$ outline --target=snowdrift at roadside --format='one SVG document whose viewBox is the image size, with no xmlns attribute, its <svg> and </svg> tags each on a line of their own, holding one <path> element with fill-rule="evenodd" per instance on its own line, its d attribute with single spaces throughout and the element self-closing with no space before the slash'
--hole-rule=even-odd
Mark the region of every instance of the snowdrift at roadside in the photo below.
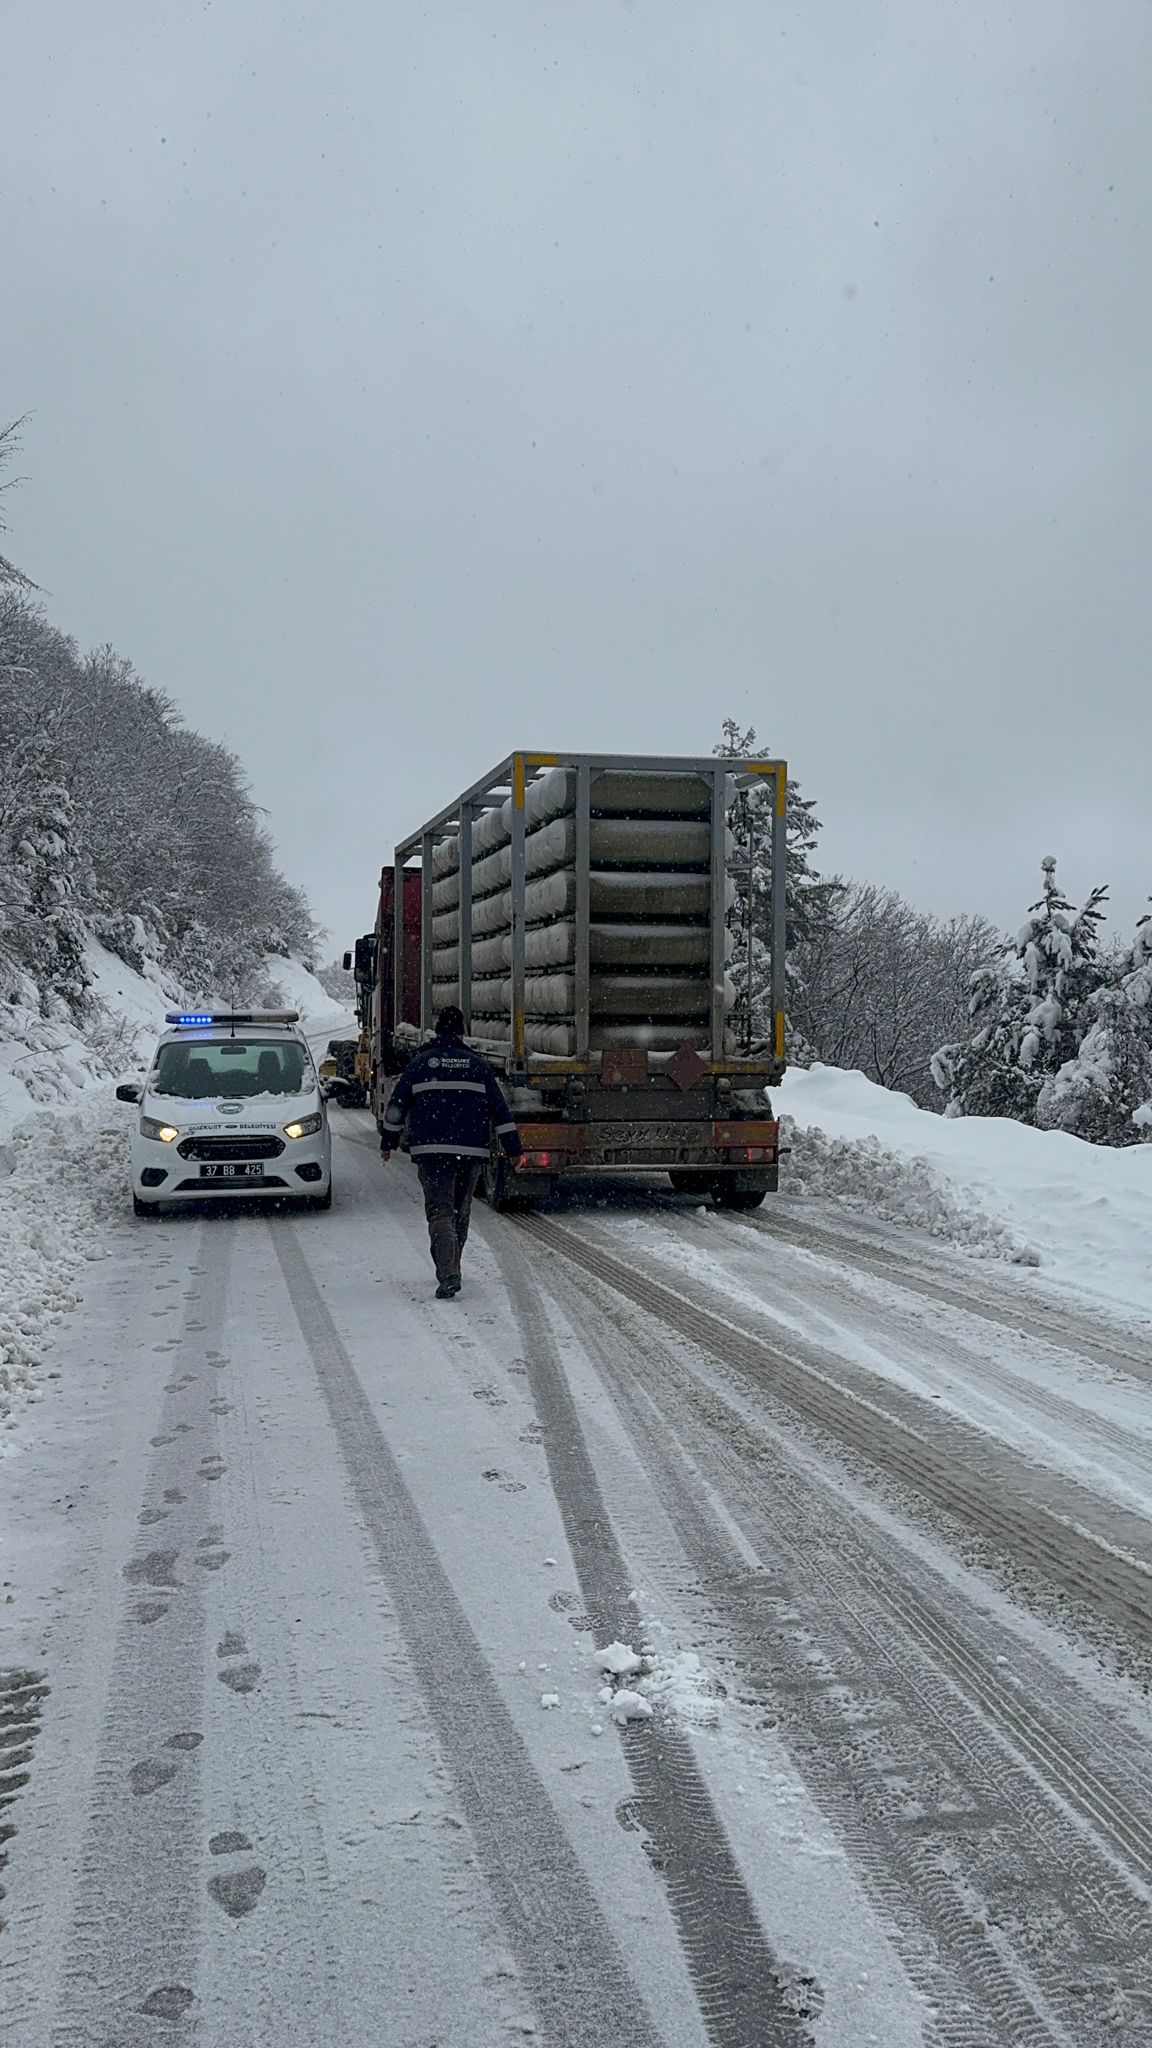
<svg viewBox="0 0 1152 2048">
<path fill-rule="evenodd" d="M 794 1151 L 782 1184 L 787 1192 L 829 1196 L 867 1214 L 1044 1268 L 1045 1278 L 1107 1297 L 1119 1305 L 1152 1312 L 1152 1144 L 1116 1149 L 1095 1146 L 1061 1132 L 1040 1131 L 1007 1119 L 945 1118 L 920 1109 L 906 1096 L 885 1090 L 859 1074 L 817 1065 L 789 1073 L 775 1097 L 777 1106 L 795 1125 Z"/>
<path fill-rule="evenodd" d="M 32 1399 L 50 1347 L 52 1329 L 77 1301 L 80 1271 L 88 1261 L 105 1257 L 108 1217 L 127 1213 L 123 1115 L 115 1116 L 103 1089 L 65 1112 L 46 1110 L 26 1118 L 17 1132 L 0 1143 L 0 1425 L 8 1423 L 13 1406 L 21 1399 Z"/>
</svg>

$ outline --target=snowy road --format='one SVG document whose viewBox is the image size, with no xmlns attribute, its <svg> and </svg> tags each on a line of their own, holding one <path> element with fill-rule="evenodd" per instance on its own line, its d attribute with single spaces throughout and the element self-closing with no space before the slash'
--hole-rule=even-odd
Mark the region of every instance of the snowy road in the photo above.
<svg viewBox="0 0 1152 2048">
<path fill-rule="evenodd" d="M 113 1258 L 91 1268 L 25 1449 L 4 1466 L 5 1619 L 0 1690 L 3 2014 L 10 2048 L 139 2048 L 156 2043 L 431 2048 L 536 2039 L 564 2048 L 760 2048 L 1152 2042 L 1152 1348 L 1147 1330 L 1059 1300 L 1036 1274 L 961 1258 L 809 1205 L 779 1203 L 751 1219 L 724 1219 L 642 1191 L 558 1202 L 537 1218 L 477 1218 L 460 1302 L 434 1302 L 414 1173 L 379 1166 L 369 1117 L 339 1114 L 336 1205 L 328 1216 L 232 1215 L 112 1226 Z M 617 1726 L 593 1652 L 614 1640 L 645 1652 L 651 1718 Z"/>
</svg>

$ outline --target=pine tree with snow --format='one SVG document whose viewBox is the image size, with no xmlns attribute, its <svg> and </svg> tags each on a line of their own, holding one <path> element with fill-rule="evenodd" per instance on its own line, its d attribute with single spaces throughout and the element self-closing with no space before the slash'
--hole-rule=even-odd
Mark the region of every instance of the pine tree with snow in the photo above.
<svg viewBox="0 0 1152 2048">
<path fill-rule="evenodd" d="M 761 1039 L 770 1035 L 772 836 L 775 778 L 765 778 L 734 794 L 727 816 L 731 842 L 729 869 L 735 889 L 727 914 L 731 940 L 729 971 L 737 987 L 737 1028 L 742 1038 Z M 787 947 L 790 973 L 794 973 L 798 949 L 817 938 L 827 928 L 844 887 L 839 878 L 823 878 L 811 860 L 822 827 L 813 800 L 802 796 L 798 782 L 788 779 L 786 902 Z M 757 746 L 756 730 L 729 718 L 723 721 L 721 743 L 712 750 L 718 758 L 750 760 L 771 759 L 770 750 Z M 752 957 L 749 977 L 749 943 Z"/>
<path fill-rule="evenodd" d="M 89 981 L 84 958 L 85 927 L 76 902 L 79 858 L 74 839 L 72 803 L 57 771 L 48 739 L 39 734 L 26 751 L 23 800 L 9 812 L 9 928 L 16 950 L 39 987 L 45 1015 L 58 1008 L 79 1019 L 88 1007 Z"/>
<path fill-rule="evenodd" d="M 1043 891 L 1021 928 L 1015 945 L 973 975 L 970 1014 L 973 1029 L 969 1039 L 940 1048 L 931 1064 L 936 1085 L 948 1096 L 946 1114 L 1000 1116 L 1035 1124 L 1042 1090 L 1078 1052 L 1091 1020 L 1090 1002 L 1107 976 L 1099 957 L 1099 930 L 1108 891 L 1098 886 L 1078 911 L 1062 893 L 1056 877 L 1056 860 L 1049 855 L 1042 863 Z"/>
<path fill-rule="evenodd" d="M 1020 1064 L 1020 1050 L 1031 1005 L 1031 996 L 1020 953 L 1010 946 L 972 975 L 969 1005 L 970 1036 L 942 1047 L 931 1058 L 931 1072 L 937 1087 L 947 1096 L 945 1115 L 1003 1117 L 1025 1122 L 1032 1122 L 1039 1082 Z"/>
<path fill-rule="evenodd" d="M 1152 916 L 1140 919 L 1133 941 L 1105 963 L 1105 977 L 1088 996 L 1084 1008 L 1085 1028 L 1077 1051 L 1041 1087 L 1035 1120 L 1041 1127 L 1062 1129 L 1094 1143 L 1123 1147 L 1152 1140 Z"/>
<path fill-rule="evenodd" d="M 1030 1074 L 1053 1074 L 1078 1052 L 1086 1027 L 1085 1003 L 1100 985 L 1099 928 L 1105 914 L 1107 888 L 1096 887 L 1081 910 L 1075 910 L 1056 882 L 1056 859 L 1048 855 L 1042 863 L 1044 882 L 1042 897 L 1033 906 L 1018 938 L 1018 947 L 1032 999 L 1019 1052 L 1020 1065 Z"/>
</svg>

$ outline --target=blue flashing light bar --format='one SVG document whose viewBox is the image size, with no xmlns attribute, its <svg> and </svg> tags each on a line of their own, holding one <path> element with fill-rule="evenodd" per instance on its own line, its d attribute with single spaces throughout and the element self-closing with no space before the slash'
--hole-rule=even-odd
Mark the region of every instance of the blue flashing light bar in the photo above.
<svg viewBox="0 0 1152 2048">
<path fill-rule="evenodd" d="M 201 1028 L 222 1025 L 233 1027 L 239 1025 L 296 1024 L 299 1020 L 299 1012 L 269 1010 L 244 1012 L 224 1011 L 197 1013 L 166 1013 L 165 1023 L 185 1028 Z"/>
</svg>

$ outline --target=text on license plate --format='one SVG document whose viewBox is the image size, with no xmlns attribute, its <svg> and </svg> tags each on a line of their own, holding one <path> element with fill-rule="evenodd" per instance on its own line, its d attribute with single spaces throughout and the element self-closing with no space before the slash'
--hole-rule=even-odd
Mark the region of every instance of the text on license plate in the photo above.
<svg viewBox="0 0 1152 2048">
<path fill-rule="evenodd" d="M 264 1176 L 264 1166 L 262 1162 L 216 1162 L 208 1164 L 201 1164 L 198 1177 L 205 1178 L 230 1179 L 240 1178 L 247 1179 L 258 1179 Z"/>
</svg>

